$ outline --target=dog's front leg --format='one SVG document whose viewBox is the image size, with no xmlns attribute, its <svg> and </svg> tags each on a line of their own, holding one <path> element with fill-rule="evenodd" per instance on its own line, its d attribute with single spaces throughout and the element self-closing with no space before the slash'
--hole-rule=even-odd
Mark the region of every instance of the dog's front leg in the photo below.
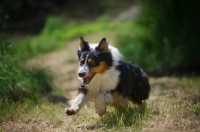
<svg viewBox="0 0 200 132">
<path fill-rule="evenodd" d="M 77 113 L 88 101 L 88 97 L 86 93 L 88 92 L 85 92 L 85 89 L 84 91 L 79 89 L 79 93 L 77 97 L 69 102 L 71 106 L 71 107 L 66 109 L 66 114 L 69 115 L 73 115 Z"/>
<path fill-rule="evenodd" d="M 95 101 L 95 105 L 96 113 L 100 116 L 102 116 L 106 111 L 106 104 L 108 103 L 112 103 L 113 101 L 113 97 L 110 91 L 106 91 L 101 93 L 97 96 L 97 97 Z"/>
</svg>

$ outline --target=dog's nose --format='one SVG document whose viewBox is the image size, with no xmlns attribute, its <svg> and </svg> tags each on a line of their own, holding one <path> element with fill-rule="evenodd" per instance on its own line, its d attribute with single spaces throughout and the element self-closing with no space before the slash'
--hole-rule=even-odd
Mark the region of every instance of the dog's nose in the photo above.
<svg viewBox="0 0 200 132">
<path fill-rule="evenodd" d="M 82 73 L 78 73 L 79 77 L 84 77 L 86 73 L 84 72 L 80 72 Z"/>
</svg>

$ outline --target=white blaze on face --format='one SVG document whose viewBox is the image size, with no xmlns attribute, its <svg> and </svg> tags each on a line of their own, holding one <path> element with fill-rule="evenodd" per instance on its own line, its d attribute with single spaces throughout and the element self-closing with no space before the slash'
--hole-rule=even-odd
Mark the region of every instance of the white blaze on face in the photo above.
<svg viewBox="0 0 200 132">
<path fill-rule="evenodd" d="M 79 67 L 79 69 L 77 73 L 77 74 L 81 73 L 85 73 L 85 76 L 87 76 L 89 72 L 89 68 L 87 64 L 87 60 L 89 55 L 89 52 L 86 57 L 84 65 Z M 83 85 L 83 77 L 79 77 L 78 75 L 78 78 L 81 82 Z"/>
<path fill-rule="evenodd" d="M 84 65 L 85 66 L 80 67 L 77 73 L 77 74 L 82 73 L 84 72 L 86 77 L 89 72 L 89 67 Z M 83 82 L 83 78 L 78 76 L 78 78 L 81 82 L 82 84 Z"/>
</svg>

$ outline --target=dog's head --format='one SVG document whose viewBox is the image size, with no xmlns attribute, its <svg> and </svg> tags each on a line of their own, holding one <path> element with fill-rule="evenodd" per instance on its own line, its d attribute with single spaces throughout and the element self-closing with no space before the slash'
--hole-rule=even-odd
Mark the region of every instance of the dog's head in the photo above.
<svg viewBox="0 0 200 132">
<path fill-rule="evenodd" d="M 105 71 L 111 67 L 113 62 L 112 59 L 112 55 L 109 49 L 108 50 L 108 45 L 105 38 L 104 38 L 94 47 L 90 46 L 81 36 L 80 41 L 80 46 L 78 51 L 77 52 L 80 65 L 79 69 L 77 73 L 80 81 L 81 81 L 82 84 L 86 84 L 90 83 L 95 76 L 95 75 L 99 74 L 103 74 Z"/>
</svg>

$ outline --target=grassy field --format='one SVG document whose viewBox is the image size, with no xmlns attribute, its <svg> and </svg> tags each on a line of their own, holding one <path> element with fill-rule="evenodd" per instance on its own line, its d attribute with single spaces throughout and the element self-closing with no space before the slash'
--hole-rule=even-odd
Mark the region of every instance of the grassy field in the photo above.
<svg viewBox="0 0 200 132">
<path fill-rule="evenodd" d="M 116 109 L 108 106 L 106 114 L 100 118 L 95 112 L 93 103 L 90 103 L 82 109 L 79 113 L 74 116 L 66 116 L 65 111 L 68 100 L 74 98 L 80 85 L 77 76 L 78 63 L 77 58 L 77 51 L 79 44 L 79 37 L 83 36 L 86 41 L 92 42 L 98 42 L 105 36 L 110 44 L 118 45 L 123 53 L 130 53 L 123 58 L 130 56 L 133 60 L 134 57 L 139 60 L 151 62 L 155 61 L 149 56 L 145 58 L 143 57 L 149 55 L 149 52 L 138 50 L 141 43 L 140 41 L 132 41 L 133 36 L 137 36 L 151 34 L 142 29 L 131 20 L 112 21 L 106 16 L 101 17 L 95 21 L 88 23 L 67 22 L 63 17 L 55 16 L 50 16 L 46 21 L 45 26 L 39 34 L 35 36 L 11 36 L 11 43 L 4 37 L 0 39 L 0 127 L 0 131 L 7 132 L 30 132 L 34 131 L 38 132 L 58 132 L 101 131 L 131 131 L 157 132 L 164 131 L 200 131 L 200 77 L 191 77 L 187 76 L 177 77 L 173 76 L 169 77 L 153 77 L 149 75 L 151 90 L 149 100 L 147 100 L 147 109 L 143 112 L 139 110 L 136 106 L 130 103 L 125 110 Z M 155 68 L 155 65 L 145 65 L 149 68 Z M 130 46 L 123 42 L 131 42 Z M 151 71 L 150 69 L 144 68 L 145 71 Z M 123 51 L 125 47 L 129 51 Z M 143 40 L 143 36 L 138 38 Z M 151 52 L 156 52 L 153 48 Z M 140 54 L 136 54 L 136 50 Z M 125 41 L 120 41 L 120 38 Z"/>
<path fill-rule="evenodd" d="M 3 116 L 4 120 L 1 124 L 1 130 L 4 131 L 92 131 L 90 130 L 99 131 L 151 131 L 153 132 L 158 131 L 199 131 L 200 125 L 200 106 L 199 83 L 200 79 L 177 78 L 150 78 L 152 90 L 148 104 L 147 110 L 143 113 L 136 107 L 131 104 L 126 110 L 122 111 L 109 107 L 108 107 L 107 112 L 103 117 L 99 117 L 96 113 L 95 115 L 93 104 L 91 103 L 86 107 L 81 110 L 78 114 L 72 117 L 66 116 L 64 110 L 66 105 L 61 103 L 53 104 L 49 102 L 43 102 L 38 104 L 34 104 L 30 105 L 29 102 L 25 102 L 22 104 L 16 104 L 16 108 L 9 108 L 9 114 Z"/>
<path fill-rule="evenodd" d="M 48 53 L 40 55 L 30 59 L 26 63 L 26 67 L 29 68 L 35 67 L 38 69 L 47 69 L 51 72 L 52 78 L 52 85 L 54 88 L 51 93 L 43 95 L 42 99 L 34 102 L 29 100 L 25 100 L 22 102 L 13 103 L 11 106 L 8 102 L 1 111 L 0 116 L 0 131 L 6 132 L 13 131 L 21 132 L 22 131 L 50 131 L 54 132 L 67 131 L 75 132 L 82 131 L 142 131 L 148 132 L 163 131 L 200 131 L 200 77 L 162 77 L 158 78 L 150 77 L 151 93 L 148 101 L 147 102 L 147 108 L 145 112 L 141 112 L 138 108 L 131 104 L 124 110 L 119 110 L 112 107 L 107 107 L 107 112 L 103 117 L 99 117 L 95 112 L 93 103 L 90 103 L 86 106 L 75 116 L 67 116 L 65 113 L 66 101 L 74 97 L 79 84 L 76 73 L 78 66 L 76 55 L 79 40 L 75 38 L 75 39 L 66 42 L 66 47 L 62 49 Z M 114 43 L 115 35 L 111 36 L 110 33 L 104 32 L 99 32 L 83 36 L 87 40 L 91 40 L 88 42 L 98 42 L 101 38 L 106 36 L 110 43 Z"/>
</svg>

